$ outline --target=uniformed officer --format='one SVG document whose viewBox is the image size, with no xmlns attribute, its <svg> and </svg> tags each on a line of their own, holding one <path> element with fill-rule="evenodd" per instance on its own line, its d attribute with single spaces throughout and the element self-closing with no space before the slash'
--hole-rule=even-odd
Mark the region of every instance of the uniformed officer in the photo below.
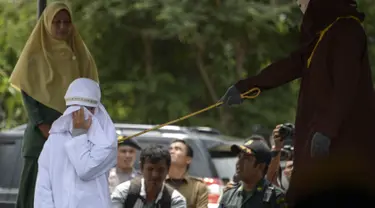
<svg viewBox="0 0 375 208">
<path fill-rule="evenodd" d="M 136 155 L 137 151 L 141 150 L 141 148 L 137 142 L 133 139 L 128 139 L 118 144 L 117 164 L 116 167 L 110 170 L 109 179 L 109 186 L 111 194 L 112 192 L 116 186 L 122 183 L 132 179 L 137 176 L 140 175 L 140 172 L 134 169 L 134 163 L 136 159 Z"/>
<path fill-rule="evenodd" d="M 193 156 L 193 150 L 190 145 L 183 140 L 174 140 L 170 145 L 169 149 L 171 156 L 171 164 L 168 175 L 166 180 L 167 184 L 168 184 L 178 190 L 186 199 L 187 207 L 194 208 L 208 208 L 208 190 L 205 184 L 201 179 L 194 177 L 188 175 L 187 172 L 192 160 Z"/>
<path fill-rule="evenodd" d="M 238 160 L 236 166 L 236 172 L 241 182 L 225 191 L 222 196 L 220 202 L 220 208 L 281 208 L 286 207 L 284 196 L 284 192 L 280 189 L 276 187 L 266 180 L 265 177 L 272 156 L 271 151 L 264 141 L 251 139 L 241 145 L 232 145 L 231 150 L 238 155 Z"/>
</svg>

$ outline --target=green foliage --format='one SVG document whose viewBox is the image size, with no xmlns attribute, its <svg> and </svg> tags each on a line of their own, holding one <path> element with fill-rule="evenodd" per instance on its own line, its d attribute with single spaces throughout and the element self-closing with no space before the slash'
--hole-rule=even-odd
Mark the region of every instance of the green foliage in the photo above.
<svg viewBox="0 0 375 208">
<path fill-rule="evenodd" d="M 286 56 L 298 45 L 298 30 L 301 18 L 300 11 L 288 1 L 242 0 L 231 1 L 211 0 L 108 0 L 104 1 L 92 0 L 70 0 L 74 13 L 73 18 L 83 37 L 93 54 L 98 65 L 103 94 L 103 101 L 115 122 L 160 124 L 180 117 L 215 103 L 230 85 L 240 79 L 257 73 L 271 62 Z M 226 133 L 239 136 L 248 136 L 252 131 L 252 125 L 259 124 L 271 128 L 277 124 L 294 120 L 299 81 L 295 81 L 279 88 L 262 93 L 256 100 L 247 101 L 240 107 L 227 109 L 223 108 L 214 109 L 178 123 L 178 125 L 204 125 L 215 127 Z M 25 121 L 24 115 L 19 94 L 11 92 L 7 80 L 16 61 L 17 56 L 22 48 L 35 22 L 36 8 L 36 2 L 25 1 L 21 7 L 16 8 L 8 3 L 1 3 L 2 23 L 7 22 L 8 26 L 0 30 L 5 36 L 0 36 L 0 65 L 2 72 L 0 83 L 0 95 L 4 92 L 6 96 L 0 97 L 7 120 L 8 127 Z M 371 0 L 362 2 L 361 7 L 365 9 L 368 21 L 375 16 L 375 4 Z M 365 26 L 371 38 L 375 32 L 375 23 L 367 21 Z M 370 53 L 375 54 L 374 43 L 370 42 Z"/>
<path fill-rule="evenodd" d="M 35 23 L 36 19 L 35 15 L 36 13 L 35 5 L 31 5 L 30 3 L 8 3 L 0 2 L 0 11 L 1 15 L 0 22 L 0 97 L 0 129 L 12 127 L 21 123 L 25 122 L 27 118 L 24 111 L 20 94 L 13 88 L 9 84 L 9 76 L 15 64 L 16 64 L 18 55 L 21 51 Z"/>
<path fill-rule="evenodd" d="M 94 53 L 100 70 L 101 81 L 104 85 L 105 101 L 107 105 L 116 107 L 109 110 L 115 121 L 142 123 L 162 123 L 177 118 L 215 103 L 230 85 L 240 78 L 257 73 L 260 68 L 274 59 L 283 57 L 295 47 L 294 38 L 297 26 L 296 21 L 287 15 L 292 15 L 291 5 L 283 5 L 279 8 L 253 1 L 177 1 L 173 0 L 165 1 L 119 1 L 111 0 L 109 1 L 78 1 L 73 3 L 76 13 L 83 17 L 78 22 L 82 35 Z M 225 132 L 240 135 L 248 135 L 252 125 L 258 123 L 273 126 L 276 122 L 293 121 L 296 91 L 291 88 L 292 84 L 271 92 L 266 92 L 256 101 L 250 102 L 237 109 L 217 109 L 178 123 L 182 125 L 207 125 L 219 128 Z"/>
</svg>

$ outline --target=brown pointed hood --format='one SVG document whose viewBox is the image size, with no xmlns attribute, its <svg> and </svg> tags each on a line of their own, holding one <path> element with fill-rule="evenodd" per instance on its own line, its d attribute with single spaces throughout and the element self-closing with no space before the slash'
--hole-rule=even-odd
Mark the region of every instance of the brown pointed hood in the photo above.
<svg viewBox="0 0 375 208">
<path fill-rule="evenodd" d="M 302 24 L 301 29 L 301 42 L 304 43 L 312 41 L 312 39 L 316 38 L 318 33 L 333 22 L 339 17 L 344 16 L 354 16 L 358 18 L 362 21 L 364 20 L 365 16 L 364 14 L 357 11 L 357 4 L 355 0 L 310 0 L 308 7 L 304 15 Z"/>
</svg>

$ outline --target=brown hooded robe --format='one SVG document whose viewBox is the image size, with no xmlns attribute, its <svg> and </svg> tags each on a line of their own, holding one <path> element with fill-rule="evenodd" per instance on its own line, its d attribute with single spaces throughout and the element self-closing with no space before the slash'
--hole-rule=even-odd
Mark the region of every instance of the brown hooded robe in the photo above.
<svg viewBox="0 0 375 208">
<path fill-rule="evenodd" d="M 350 184 L 371 187 L 375 187 L 372 177 L 374 171 L 373 158 L 371 152 L 375 150 L 375 139 L 372 132 L 375 127 L 375 100 L 367 47 L 367 38 L 364 30 L 360 22 L 364 20 L 364 15 L 356 10 L 355 0 L 311 0 L 304 17 L 301 29 L 301 45 L 300 49 L 292 53 L 289 57 L 272 64 L 266 68 L 258 75 L 239 81 L 235 85 L 240 92 L 245 92 L 254 87 L 259 87 L 262 91 L 274 88 L 301 77 L 300 91 L 299 95 L 294 137 L 295 153 L 294 170 L 291 183 L 288 192 L 290 202 L 312 192 L 341 184 L 346 186 Z M 311 141 L 315 132 L 320 132 L 331 138 L 330 157 L 321 159 L 311 159 L 310 154 Z M 319 33 L 332 23 L 334 23 L 326 33 L 316 48 L 309 67 L 307 63 L 320 37 Z M 349 17 L 341 19 L 335 22 L 338 17 Z"/>
</svg>

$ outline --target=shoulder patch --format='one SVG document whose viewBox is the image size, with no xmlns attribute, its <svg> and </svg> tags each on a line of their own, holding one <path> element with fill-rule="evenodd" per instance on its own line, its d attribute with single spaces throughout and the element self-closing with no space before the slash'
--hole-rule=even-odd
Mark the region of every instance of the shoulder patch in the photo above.
<svg viewBox="0 0 375 208">
<path fill-rule="evenodd" d="M 191 176 L 189 176 L 188 175 L 189 179 L 196 181 L 200 181 L 198 182 L 204 183 L 204 182 L 203 178 L 195 177 Z"/>
<path fill-rule="evenodd" d="M 234 187 L 227 187 L 229 186 L 223 188 L 223 193 L 225 193 L 236 188 L 237 187 L 232 186 Z"/>
<path fill-rule="evenodd" d="M 224 187 L 223 192 L 224 193 L 232 189 L 235 189 L 239 187 L 240 185 L 240 183 L 234 183 L 228 182 L 230 183 L 226 183 L 228 184 Z"/>
</svg>

